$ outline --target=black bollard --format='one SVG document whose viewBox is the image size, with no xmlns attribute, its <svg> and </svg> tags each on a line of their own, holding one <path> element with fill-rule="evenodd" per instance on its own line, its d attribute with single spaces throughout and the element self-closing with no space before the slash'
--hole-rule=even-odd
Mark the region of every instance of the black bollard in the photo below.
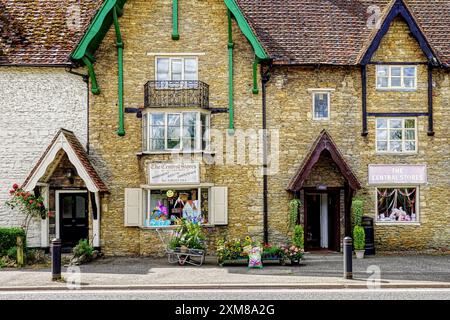
<svg viewBox="0 0 450 320">
<path fill-rule="evenodd" d="M 61 279 L 61 240 L 59 239 L 53 239 L 51 242 L 51 250 L 52 262 L 51 266 L 52 272 L 52 281 L 56 281 Z"/>
<path fill-rule="evenodd" d="M 347 236 L 343 240 L 343 255 L 344 275 L 344 279 L 351 279 L 353 278 L 352 271 L 352 238 Z"/>
</svg>

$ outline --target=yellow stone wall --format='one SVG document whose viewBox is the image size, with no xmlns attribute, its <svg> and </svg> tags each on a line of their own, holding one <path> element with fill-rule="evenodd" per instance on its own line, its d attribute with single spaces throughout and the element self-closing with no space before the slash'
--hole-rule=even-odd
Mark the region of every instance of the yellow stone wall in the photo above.
<svg viewBox="0 0 450 320">
<path fill-rule="evenodd" d="M 291 196 L 285 189 L 322 129 L 327 129 L 363 186 L 358 195 L 365 200 L 365 214 L 375 217 L 375 188 L 367 186 L 367 166 L 371 163 L 428 163 L 428 185 L 420 188 L 420 226 L 376 226 L 376 245 L 379 250 L 426 249 L 448 248 L 450 219 L 449 162 L 450 123 L 448 112 L 450 95 L 448 72 L 435 70 L 435 137 L 427 137 L 427 117 L 418 117 L 419 151 L 417 155 L 403 156 L 375 155 L 375 118 L 368 117 L 369 136 L 361 137 L 361 81 L 359 67 L 350 67 L 276 67 L 267 88 L 268 129 L 280 130 L 279 170 L 268 177 L 269 193 L 269 229 L 271 242 L 285 241 L 288 236 L 288 203 Z M 226 108 L 228 103 L 227 10 L 222 0 L 188 0 L 180 2 L 180 41 L 171 40 L 172 1 L 128 0 L 120 24 L 125 45 L 124 56 L 124 101 L 127 108 L 143 107 L 144 85 L 148 80 L 154 80 L 155 53 L 199 53 L 199 79 L 210 85 L 210 105 L 215 108 Z M 119 137 L 116 133 L 118 120 L 117 99 L 117 67 L 114 29 L 111 29 L 97 51 L 95 68 L 102 93 L 97 96 L 90 95 L 90 139 L 93 162 L 112 192 L 102 200 L 101 245 L 107 255 L 153 254 L 163 252 L 154 231 L 124 227 L 124 189 L 136 187 L 146 183 L 146 164 L 151 161 L 161 161 L 169 159 L 164 155 L 137 155 L 141 150 L 141 120 L 134 114 L 125 114 L 125 137 Z M 263 216 L 262 178 L 258 165 L 225 165 L 207 166 L 202 164 L 202 181 L 229 187 L 229 226 L 206 229 L 212 245 L 218 237 L 262 236 Z M 248 42 L 233 21 L 234 43 L 235 125 L 237 129 L 258 129 L 262 128 L 261 94 L 252 94 L 252 62 L 254 55 Z M 419 65 L 418 90 L 414 92 L 377 92 L 375 88 L 375 66 L 368 66 L 368 112 L 427 112 L 426 66 Z M 420 49 L 408 34 L 403 21 L 395 21 L 374 57 L 374 61 L 425 61 Z M 312 121 L 312 97 L 309 88 L 331 88 L 331 119 L 327 121 Z M 318 164 L 307 183 L 314 185 L 324 178 L 328 184 L 342 185 L 343 181 L 334 165 L 326 175 L 326 159 Z M 228 125 L 228 113 L 212 115 L 212 128 L 225 131 Z"/>
</svg>

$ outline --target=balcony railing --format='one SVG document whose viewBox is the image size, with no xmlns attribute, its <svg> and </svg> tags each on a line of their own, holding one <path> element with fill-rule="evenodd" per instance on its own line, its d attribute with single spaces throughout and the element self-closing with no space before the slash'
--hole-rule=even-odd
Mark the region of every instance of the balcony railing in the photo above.
<svg viewBox="0 0 450 320">
<path fill-rule="evenodd" d="M 145 84 L 145 90 L 144 103 L 145 107 L 154 108 L 179 107 L 199 107 L 205 109 L 209 109 L 209 85 L 200 81 L 195 81 L 188 80 L 184 81 L 150 81 Z"/>
</svg>

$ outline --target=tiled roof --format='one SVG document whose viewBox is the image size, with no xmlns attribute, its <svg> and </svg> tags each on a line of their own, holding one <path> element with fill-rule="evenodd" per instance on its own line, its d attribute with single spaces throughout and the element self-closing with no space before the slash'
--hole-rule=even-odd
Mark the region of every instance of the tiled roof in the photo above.
<svg viewBox="0 0 450 320">
<path fill-rule="evenodd" d="M 108 192 L 108 188 L 98 174 L 92 165 L 85 150 L 80 142 L 73 132 L 65 129 L 61 128 L 57 133 L 47 148 L 29 174 L 23 184 L 23 186 L 26 186 L 30 180 L 31 180 L 53 146 L 57 141 L 61 134 L 64 136 L 69 143 L 76 156 L 84 168 L 93 184 L 98 188 L 99 192 Z"/>
<path fill-rule="evenodd" d="M 377 5 L 383 16 L 392 5 L 394 1 L 386 0 L 240 0 L 235 0 L 246 18 L 274 62 L 280 64 L 325 64 L 348 65 L 357 64 L 362 51 L 369 45 L 375 29 L 369 28 L 367 22 L 373 13 L 368 7 Z M 406 4 L 412 13 L 430 45 L 444 64 L 450 63 L 450 0 L 405 0 Z"/>
<path fill-rule="evenodd" d="M 0 65 L 62 65 L 70 63 L 69 56 L 80 40 L 96 12 L 102 4 L 104 0 L 0 0 Z"/>
</svg>

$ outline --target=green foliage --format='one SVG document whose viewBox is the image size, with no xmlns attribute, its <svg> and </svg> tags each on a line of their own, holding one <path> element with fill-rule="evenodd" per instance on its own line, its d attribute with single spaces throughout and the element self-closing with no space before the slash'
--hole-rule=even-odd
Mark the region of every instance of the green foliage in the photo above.
<svg viewBox="0 0 450 320">
<path fill-rule="evenodd" d="M 266 244 L 263 249 L 262 255 L 265 256 L 280 256 L 282 255 L 282 251 L 280 247 L 274 245 Z"/>
<path fill-rule="evenodd" d="M 248 245 L 252 246 L 251 242 L 250 245 L 247 240 L 243 242 L 239 239 L 229 240 L 225 240 L 221 239 L 217 241 L 217 255 L 219 263 L 221 263 L 226 260 L 230 260 L 243 259 L 247 258 L 247 253 L 243 248 Z"/>
<path fill-rule="evenodd" d="M 79 257 L 83 255 L 84 255 L 87 257 L 92 257 L 93 255 L 94 248 L 90 245 L 87 239 L 81 239 L 78 243 L 73 249 L 74 257 Z"/>
<path fill-rule="evenodd" d="M 17 260 L 17 247 L 15 246 L 10 248 L 7 251 L 6 256 L 7 256 L 12 260 Z"/>
<path fill-rule="evenodd" d="M 178 227 L 169 245 L 170 248 L 173 249 L 183 246 L 193 249 L 204 250 L 205 248 L 205 241 L 206 237 L 203 231 L 201 224 L 188 221 L 186 219 L 182 219 L 178 221 Z"/>
<path fill-rule="evenodd" d="M 301 201 L 298 199 L 295 198 L 291 200 L 289 204 L 289 225 L 291 228 L 296 225 L 297 220 L 299 207 L 301 206 Z"/>
<path fill-rule="evenodd" d="M 353 231 L 354 245 L 355 250 L 364 250 L 365 248 L 365 232 L 363 227 L 359 226 L 355 226 Z"/>
<path fill-rule="evenodd" d="M 7 254 L 8 250 L 13 247 L 16 247 L 17 241 L 17 237 L 19 236 L 23 238 L 21 239 L 26 239 L 25 232 L 22 228 L 0 228 L 0 256 L 8 255 Z M 24 242 L 24 248 L 26 248 L 25 241 Z"/>
<path fill-rule="evenodd" d="M 304 230 L 302 226 L 300 225 L 296 225 L 294 228 L 294 233 L 292 241 L 293 245 L 301 249 L 304 249 Z"/>
<path fill-rule="evenodd" d="M 352 202 L 353 224 L 354 223 L 355 226 L 361 226 L 361 224 L 363 213 L 363 201 L 360 199 L 354 199 Z"/>
</svg>

